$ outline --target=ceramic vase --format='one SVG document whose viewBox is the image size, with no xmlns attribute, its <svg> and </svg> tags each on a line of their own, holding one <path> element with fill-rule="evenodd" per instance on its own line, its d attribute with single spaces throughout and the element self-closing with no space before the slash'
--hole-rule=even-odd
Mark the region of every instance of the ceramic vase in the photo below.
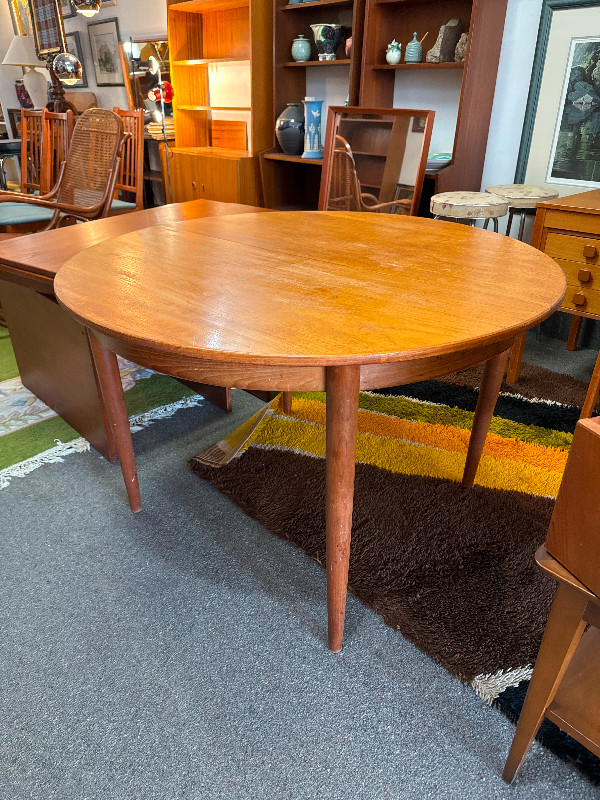
<svg viewBox="0 0 600 800">
<path fill-rule="evenodd" d="M 386 62 L 391 65 L 395 65 L 401 62 L 401 49 L 394 49 L 386 51 Z"/>
<path fill-rule="evenodd" d="M 275 129 L 276 137 L 279 144 L 284 153 L 288 155 L 301 155 L 303 150 L 304 145 L 305 119 L 304 112 L 300 103 L 289 103 L 287 107 L 277 119 Z"/>
<path fill-rule="evenodd" d="M 314 24 L 309 27 L 311 27 L 318 53 L 318 59 L 322 61 L 325 60 L 336 60 L 336 52 L 340 45 L 342 40 L 342 26 L 338 24 Z"/>
<path fill-rule="evenodd" d="M 410 63 L 420 63 L 422 60 L 422 46 L 417 39 L 417 34 L 416 31 L 413 35 L 413 39 L 405 46 L 405 62 Z"/>
<path fill-rule="evenodd" d="M 309 41 L 305 36 L 300 34 L 293 41 L 291 50 L 291 54 L 294 61 L 299 62 L 305 62 L 310 60 L 311 54 L 311 46 Z"/>
<path fill-rule="evenodd" d="M 321 129 L 321 124 L 322 100 L 317 100 L 312 97 L 306 97 L 303 102 L 305 115 L 304 124 L 305 131 L 304 136 L 304 150 L 302 153 L 302 158 L 313 159 L 322 158 Z"/>
</svg>

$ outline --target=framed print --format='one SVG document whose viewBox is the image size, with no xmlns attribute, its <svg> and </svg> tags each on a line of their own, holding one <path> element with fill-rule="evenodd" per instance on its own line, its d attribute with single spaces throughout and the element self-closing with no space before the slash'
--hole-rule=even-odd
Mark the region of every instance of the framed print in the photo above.
<svg viewBox="0 0 600 800">
<path fill-rule="evenodd" d="M 63 19 L 67 19 L 73 17 L 75 17 L 77 13 L 70 0 L 60 0 L 60 3 Z"/>
<path fill-rule="evenodd" d="M 119 44 L 120 40 L 117 17 L 105 20 L 87 23 L 93 64 L 95 72 L 96 84 L 102 86 L 124 85 L 124 80 L 119 51 Z"/>
<path fill-rule="evenodd" d="M 107 7 L 116 6 L 117 4 L 117 0 L 101 0 L 101 7 L 103 8 Z"/>
<path fill-rule="evenodd" d="M 6 116 L 12 139 L 21 139 L 19 127 L 21 119 L 21 108 L 8 108 L 6 111 Z"/>
<path fill-rule="evenodd" d="M 88 84 L 80 37 L 79 32 L 75 31 L 70 33 L 65 33 L 66 51 L 77 58 L 81 64 L 82 68 L 82 76 L 71 88 L 79 87 L 80 88 L 88 87 Z"/>
<path fill-rule="evenodd" d="M 60 11 L 60 0 L 29 0 L 29 4 L 36 50 L 40 58 L 46 57 L 64 51 L 64 30 L 62 18 Z"/>
<path fill-rule="evenodd" d="M 556 190 L 562 196 L 600 186 L 600 150 L 595 142 L 597 134 L 600 130 L 600 93 L 596 93 L 596 64 L 600 54 L 600 0 L 543 0 L 531 81 L 515 177 L 515 182 L 536 185 L 546 185 Z"/>
<path fill-rule="evenodd" d="M 32 26 L 28 0 L 8 0 L 15 32 L 19 35 L 30 35 L 32 32 Z"/>
</svg>

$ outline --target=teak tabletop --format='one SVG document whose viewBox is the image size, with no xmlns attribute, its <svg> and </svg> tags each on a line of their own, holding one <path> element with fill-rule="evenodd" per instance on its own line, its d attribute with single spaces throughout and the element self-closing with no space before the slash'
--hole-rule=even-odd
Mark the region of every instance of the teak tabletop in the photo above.
<svg viewBox="0 0 600 800">
<path fill-rule="evenodd" d="M 551 258 L 516 240 L 454 223 L 402 216 L 337 212 L 282 212 L 199 219 L 151 227 L 106 241 L 69 260 L 59 271 L 54 284 L 58 301 L 96 334 L 90 338 L 124 473 L 133 459 L 122 395 L 115 379 L 116 353 L 147 367 L 184 379 L 247 389 L 323 390 L 327 391 L 327 575 L 330 648 L 341 650 L 347 584 L 359 388 L 372 389 L 436 377 L 486 361 L 463 480 L 464 486 L 472 485 L 499 388 L 508 352 L 514 338 L 546 318 L 559 305 L 565 290 L 564 274 Z M 137 492 L 135 468 L 126 483 Z"/>
</svg>

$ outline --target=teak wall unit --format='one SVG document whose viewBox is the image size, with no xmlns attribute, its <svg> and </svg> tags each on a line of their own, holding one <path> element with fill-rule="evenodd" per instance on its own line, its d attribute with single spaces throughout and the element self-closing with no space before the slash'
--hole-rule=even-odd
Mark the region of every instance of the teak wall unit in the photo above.
<svg viewBox="0 0 600 800">
<path fill-rule="evenodd" d="M 306 68 L 330 69 L 344 65 L 348 71 L 348 105 L 358 105 L 359 96 L 365 0 L 309 0 L 299 3 L 289 3 L 285 0 L 274 0 L 273 16 L 274 58 L 273 86 L 274 102 L 273 129 L 277 117 L 286 107 L 288 103 L 301 101 L 307 94 Z M 322 160 L 306 160 L 296 156 L 286 156 L 277 146 L 261 155 L 261 166 L 266 206 L 273 208 L 317 208 Z M 340 24 L 352 37 L 351 58 L 346 58 L 343 39 L 337 52 L 335 61 L 319 61 L 312 31 L 310 25 L 320 23 Z M 311 61 L 294 63 L 290 53 L 293 39 L 303 33 L 311 43 L 312 53 Z M 324 140 L 327 109 L 323 107 L 322 137 Z"/>
<path fill-rule="evenodd" d="M 175 90 L 173 106 L 175 129 L 175 145 L 172 149 L 171 170 L 174 202 L 205 199 L 261 205 L 261 196 L 257 154 L 272 144 L 273 133 L 272 72 L 272 0 L 186 0 L 168 3 L 168 27 L 172 82 Z"/>
<path fill-rule="evenodd" d="M 480 191 L 483 169 L 507 4 L 507 0 L 391 0 L 367 0 L 361 78 L 360 102 L 362 106 L 388 107 L 392 105 L 396 81 L 410 81 L 416 70 L 427 72 L 434 87 L 439 70 L 462 70 L 462 81 L 454 142 L 452 163 L 434 175 L 427 175 L 422 199 L 427 207 L 427 198 L 437 192 L 459 190 Z M 388 65 L 385 60 L 386 47 L 393 37 L 404 45 L 411 40 L 414 31 L 430 33 L 423 44 L 423 59 L 436 40 L 440 27 L 453 18 L 460 18 L 468 35 L 468 46 L 465 62 L 428 63 Z M 429 108 L 425 90 L 419 107 Z"/>
</svg>

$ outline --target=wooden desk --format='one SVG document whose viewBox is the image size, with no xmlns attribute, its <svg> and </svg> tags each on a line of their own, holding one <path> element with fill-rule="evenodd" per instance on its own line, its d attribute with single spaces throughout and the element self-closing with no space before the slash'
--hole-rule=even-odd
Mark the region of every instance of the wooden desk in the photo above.
<svg viewBox="0 0 600 800">
<path fill-rule="evenodd" d="M 90 341 L 122 464 L 132 461 L 130 433 L 118 378 L 115 352 L 144 366 L 184 379 L 249 389 L 327 391 L 326 450 L 327 558 L 329 645 L 336 652 L 342 646 L 352 510 L 359 389 L 373 389 L 428 379 L 486 361 L 462 484 L 472 485 L 500 385 L 508 351 L 515 337 L 545 318 L 560 304 L 565 288 L 564 275 L 551 258 L 520 242 L 479 229 L 415 217 L 341 212 L 271 212 L 171 223 L 108 240 L 65 263 L 55 280 L 58 301 L 94 332 Z M 135 476 L 125 475 L 129 487 Z"/>
<path fill-rule="evenodd" d="M 581 322 L 584 317 L 600 320 L 600 190 L 592 190 L 538 204 L 531 244 L 554 259 L 563 270 L 567 281 L 567 290 L 559 310 L 574 315 L 566 349 L 575 350 Z M 525 342 L 525 337 L 515 344 L 510 361 L 506 382 L 512 383 L 518 379 Z M 589 391 L 582 412 L 582 418 L 591 416 L 599 391 L 592 396 Z"/>
<path fill-rule="evenodd" d="M 0 300 L 9 330 L 23 384 L 62 417 L 108 459 L 114 462 L 116 453 L 112 435 L 106 419 L 93 361 L 91 356 L 87 331 L 58 305 L 54 296 L 54 278 L 64 262 L 87 248 L 125 233 L 154 225 L 199 217 L 246 212 L 251 207 L 199 200 L 192 202 L 151 209 L 0 242 Z M 196 388 L 208 399 L 225 408 L 230 408 L 230 390 L 205 386 Z"/>
</svg>

